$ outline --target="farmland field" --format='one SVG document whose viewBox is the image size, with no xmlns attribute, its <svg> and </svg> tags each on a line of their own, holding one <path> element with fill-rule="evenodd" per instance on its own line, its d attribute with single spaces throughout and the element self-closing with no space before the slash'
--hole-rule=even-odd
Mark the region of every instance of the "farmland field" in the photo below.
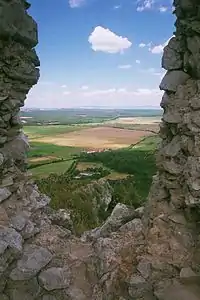
<svg viewBox="0 0 200 300">
<path fill-rule="evenodd" d="M 59 146 L 57 145 L 44 143 L 32 142 L 30 144 L 30 150 L 28 154 L 28 159 L 29 167 L 34 178 L 48 177 L 52 173 L 61 174 L 67 171 L 74 161 L 74 156 L 79 155 L 82 149 L 74 147 Z"/>
<path fill-rule="evenodd" d="M 101 126 L 103 127 L 98 127 L 94 128 L 84 129 L 77 131 L 55 135 L 51 135 L 43 137 L 34 138 L 34 141 L 62 146 L 67 146 L 83 148 L 88 149 L 102 149 L 107 148 L 112 149 L 116 149 L 128 147 L 129 145 L 137 143 L 141 139 L 147 136 L 152 135 L 152 133 L 145 131 L 138 130 L 134 131 L 126 129 L 115 128 L 109 127 L 105 127 Z"/>
<path fill-rule="evenodd" d="M 35 179 L 43 177 L 41 178 L 47 177 L 51 174 L 53 173 L 60 174 L 60 175 L 66 172 L 72 164 L 73 162 L 73 160 L 68 160 L 70 161 L 66 161 L 49 164 L 38 166 L 37 168 L 31 169 L 31 172 Z"/>
<path fill-rule="evenodd" d="M 80 130 L 88 127 L 84 126 L 85 125 L 36 125 L 32 126 L 25 126 L 23 127 L 24 131 L 28 136 L 30 140 L 39 139 L 42 137 L 47 136 L 54 136 L 59 134 L 71 132 Z"/>
<path fill-rule="evenodd" d="M 35 115 L 35 120 L 31 125 L 30 121 L 23 129 L 28 136 L 30 141 L 30 150 L 28 154 L 28 167 L 29 171 L 33 176 L 41 191 L 51 197 L 51 205 L 54 209 L 63 208 L 69 209 L 73 211 L 73 220 L 75 225 L 75 229 L 78 234 L 82 232 L 99 226 L 108 215 L 106 211 L 103 215 L 101 211 L 97 218 L 94 216 L 91 204 L 99 189 L 98 186 L 95 190 L 87 189 L 87 185 L 96 182 L 101 178 L 105 178 L 112 188 L 112 206 L 119 202 L 128 205 L 132 205 L 137 208 L 143 204 L 147 197 L 152 178 L 156 171 L 154 153 L 159 141 L 157 133 L 159 129 L 160 116 L 147 111 L 139 115 L 126 111 L 117 116 L 117 112 L 106 112 L 106 118 L 102 122 L 105 112 L 102 110 L 97 117 L 88 116 L 87 120 L 82 117 L 87 123 L 69 123 L 79 120 L 80 116 L 74 118 L 66 119 L 63 112 L 62 124 L 53 125 L 47 122 L 49 114 L 47 111 L 45 122 L 37 123 L 44 113 L 40 111 L 39 120 Z M 60 118 L 59 112 L 54 116 L 52 111 L 51 117 L 51 121 Z"/>
<path fill-rule="evenodd" d="M 60 158 L 67 159 L 71 157 L 73 155 L 80 153 L 82 149 L 80 149 L 76 147 L 69 147 L 56 145 L 54 144 L 37 142 L 31 141 L 30 145 L 31 147 L 30 151 L 28 153 L 28 157 L 33 159 L 34 158 L 42 158 L 40 159 L 41 161 L 43 157 L 45 159 L 52 157 L 53 158 Z"/>
<path fill-rule="evenodd" d="M 105 149 L 113 150 L 113 151 L 127 148 L 142 149 L 143 145 L 147 149 L 155 148 L 156 133 L 158 132 L 161 116 L 144 112 L 144 116 L 141 113 L 129 115 L 127 110 L 117 117 L 117 112 L 108 111 L 104 122 L 97 123 L 77 124 L 59 124 L 55 125 L 43 124 L 28 124 L 24 126 L 25 133 L 29 137 L 31 148 L 28 154 L 28 159 L 29 167 L 35 178 L 45 177 L 52 173 L 61 174 L 67 172 L 74 160 L 77 159 L 83 150 L 101 151 Z M 128 175 L 122 172 L 121 174 L 113 170 L 108 170 L 112 172 L 106 178 L 123 178 Z M 87 164 L 80 161 L 77 165 L 77 170 L 85 169 Z M 104 111 L 99 112 L 95 112 L 99 117 L 103 118 Z M 95 167 L 98 168 L 99 164 L 95 161 Z M 87 168 L 92 168 L 91 161 Z M 92 112 L 88 117 L 92 117 Z M 39 116 L 42 117 L 42 111 Z M 51 116 L 53 118 L 53 111 Z M 104 168 L 103 164 L 100 165 Z"/>
<path fill-rule="evenodd" d="M 105 122 L 106 126 L 109 126 L 117 128 L 133 130 L 141 130 L 148 131 L 154 133 L 158 133 L 159 129 L 159 125 L 161 120 L 161 117 L 159 116 L 154 116 L 150 117 L 131 117 L 123 118 L 121 117 L 114 120 L 112 120 Z"/>
<path fill-rule="evenodd" d="M 141 125 L 146 124 L 144 125 L 151 124 L 156 124 L 160 122 L 161 118 L 160 116 L 153 116 L 151 117 L 120 117 L 114 120 L 107 121 L 106 123 L 114 124 L 118 123 L 123 124 L 139 124 Z"/>
</svg>

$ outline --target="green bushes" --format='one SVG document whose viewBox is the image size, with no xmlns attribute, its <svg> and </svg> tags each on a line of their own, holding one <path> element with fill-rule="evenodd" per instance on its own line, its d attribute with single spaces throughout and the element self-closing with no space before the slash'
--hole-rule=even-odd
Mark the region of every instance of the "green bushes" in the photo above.
<svg viewBox="0 0 200 300">
<path fill-rule="evenodd" d="M 77 180 L 74 175 L 81 175 L 81 171 L 76 170 L 76 161 L 72 164 L 68 171 L 61 175 L 52 174 L 47 178 L 40 179 L 37 182 L 41 191 L 51 197 L 51 206 L 56 209 L 61 208 L 71 209 L 73 222 L 77 233 L 97 227 L 102 223 L 118 202 L 133 206 L 136 208 L 144 204 L 147 198 L 153 175 L 156 173 L 156 167 L 154 155 L 158 139 L 149 139 L 145 142 L 143 141 L 140 145 L 132 149 L 124 149 L 91 154 L 82 154 L 80 160 L 86 162 L 98 162 L 102 163 L 103 167 L 91 168 L 84 170 L 84 173 L 92 173 L 91 177 L 81 177 Z M 107 179 L 112 189 L 112 200 L 108 208 L 108 212 L 106 212 L 104 207 L 100 205 L 104 192 L 102 189 L 102 183 L 98 183 L 98 179 L 106 176 L 112 170 L 123 173 L 129 174 L 127 178 L 115 180 Z M 94 206 L 99 206 L 98 213 L 94 210 Z"/>
<path fill-rule="evenodd" d="M 136 188 L 136 183 L 134 179 L 134 176 L 128 176 L 127 178 L 119 180 L 109 180 L 109 182 L 113 189 L 113 200 L 109 208 L 111 210 L 113 209 L 116 204 L 120 202 L 121 203 L 137 208 L 143 205 L 144 203 L 144 199 L 138 192 Z"/>
<path fill-rule="evenodd" d="M 99 226 L 102 221 L 104 217 L 97 214 L 94 209 L 94 198 L 97 202 L 101 200 L 97 197 L 101 197 L 101 192 L 103 196 L 103 191 L 98 191 L 98 184 L 90 186 L 91 181 L 87 179 L 81 180 L 73 180 L 70 175 L 66 173 L 59 176 L 55 174 L 50 175 L 48 178 L 39 180 L 37 182 L 40 190 L 44 193 L 50 196 L 52 200 L 51 203 L 52 208 L 56 209 L 63 208 L 68 209 L 72 211 L 72 218 L 77 234 L 81 233 L 86 230 Z"/>
<path fill-rule="evenodd" d="M 106 167 L 121 173 L 126 173 L 134 177 L 134 186 L 135 190 L 139 197 L 145 200 L 148 194 L 152 178 L 152 177 L 156 172 L 156 167 L 154 155 L 154 151 L 148 151 L 137 149 L 122 149 L 124 150 L 111 151 L 81 155 L 80 160 L 86 162 L 100 162 Z"/>
</svg>

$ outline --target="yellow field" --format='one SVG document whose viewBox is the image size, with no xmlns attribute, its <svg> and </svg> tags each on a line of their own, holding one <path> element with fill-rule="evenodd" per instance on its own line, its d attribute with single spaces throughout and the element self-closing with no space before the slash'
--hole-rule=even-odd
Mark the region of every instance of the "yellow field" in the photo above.
<svg viewBox="0 0 200 300">
<path fill-rule="evenodd" d="M 51 135 L 34 139 L 35 142 L 40 142 L 58 145 L 61 146 L 70 146 L 88 149 L 102 149 L 106 148 L 113 149 L 117 149 L 127 147 L 132 144 L 134 144 L 141 140 L 142 138 L 153 134 L 147 131 L 139 130 L 136 131 L 132 130 L 124 129 L 109 127 L 105 127 L 101 127 L 91 128 L 70 132 L 64 133 L 56 135 Z"/>
<path fill-rule="evenodd" d="M 59 159 L 55 156 L 43 156 L 41 157 L 35 157 L 29 158 L 29 162 L 41 162 L 46 161 Z"/>
<path fill-rule="evenodd" d="M 102 164 L 100 163 L 84 162 L 78 162 L 77 167 L 76 165 L 76 169 L 80 171 L 84 171 L 89 168 L 93 168 L 102 167 Z"/>
</svg>

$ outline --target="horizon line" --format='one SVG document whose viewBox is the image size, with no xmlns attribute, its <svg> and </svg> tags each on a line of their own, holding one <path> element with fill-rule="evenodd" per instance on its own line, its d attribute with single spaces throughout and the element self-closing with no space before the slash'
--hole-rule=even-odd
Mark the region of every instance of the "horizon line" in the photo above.
<svg viewBox="0 0 200 300">
<path fill-rule="evenodd" d="M 80 107 L 60 107 L 62 108 L 54 107 L 49 108 L 47 107 L 24 107 L 20 109 L 22 110 L 26 109 L 43 110 L 58 110 L 75 109 L 120 109 L 118 110 L 127 109 L 150 109 L 163 110 L 158 106 L 144 106 L 126 107 L 119 107 L 95 106 L 82 106 Z"/>
</svg>

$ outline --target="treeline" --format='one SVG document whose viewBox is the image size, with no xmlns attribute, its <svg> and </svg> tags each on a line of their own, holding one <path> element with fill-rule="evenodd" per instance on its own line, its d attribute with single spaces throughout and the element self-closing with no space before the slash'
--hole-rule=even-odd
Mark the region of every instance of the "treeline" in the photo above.
<svg viewBox="0 0 200 300">
<path fill-rule="evenodd" d="M 95 162 L 102 163 L 106 167 L 121 173 L 126 173 L 134 176 L 134 184 L 136 192 L 141 198 L 146 199 L 148 194 L 152 179 L 152 177 L 156 172 L 156 165 L 155 160 L 154 151 L 148 151 L 136 149 L 132 150 L 133 149 L 122 149 L 124 150 L 109 151 L 97 153 L 92 153 L 88 154 L 83 153 L 80 158 L 81 161 L 86 162 Z"/>
</svg>

